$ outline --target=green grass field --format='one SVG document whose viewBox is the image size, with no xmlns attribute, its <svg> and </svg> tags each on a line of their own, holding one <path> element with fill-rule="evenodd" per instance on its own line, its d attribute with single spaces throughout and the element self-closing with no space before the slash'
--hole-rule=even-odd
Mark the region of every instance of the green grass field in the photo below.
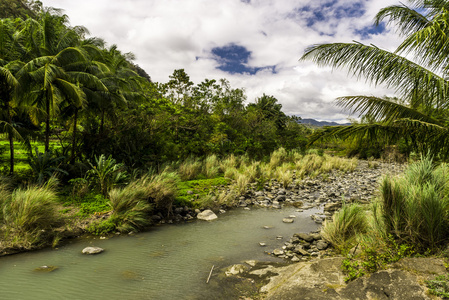
<svg viewBox="0 0 449 300">
<path fill-rule="evenodd" d="M 18 142 L 14 142 L 15 165 L 14 167 L 16 172 L 24 171 L 30 169 L 28 162 L 28 152 L 25 146 Z M 9 141 L 5 140 L 0 140 L 0 169 L 9 168 L 9 161 L 10 157 L 9 146 Z M 32 142 L 31 147 L 34 153 L 35 153 L 36 146 L 39 152 L 44 152 L 45 147 L 43 142 Z M 50 142 L 50 147 L 56 149 L 62 147 L 56 142 Z"/>
</svg>

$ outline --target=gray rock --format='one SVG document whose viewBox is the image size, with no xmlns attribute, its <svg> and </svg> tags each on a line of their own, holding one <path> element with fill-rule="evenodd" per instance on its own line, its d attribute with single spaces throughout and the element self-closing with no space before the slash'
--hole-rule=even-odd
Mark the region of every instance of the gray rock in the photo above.
<svg viewBox="0 0 449 300">
<path fill-rule="evenodd" d="M 273 253 L 275 256 L 280 256 L 284 254 L 284 250 L 279 249 L 275 249 L 274 248 Z"/>
<path fill-rule="evenodd" d="M 294 236 L 298 237 L 298 238 L 303 240 L 307 242 L 313 242 L 314 238 L 309 234 L 305 233 L 297 233 L 299 234 L 295 234 Z"/>
<path fill-rule="evenodd" d="M 88 254 L 89 255 L 94 254 L 98 254 L 104 251 L 105 250 L 99 247 L 87 247 L 82 250 L 83 255 L 84 254 Z"/>
<path fill-rule="evenodd" d="M 319 250 L 326 250 L 328 247 L 328 243 L 327 243 L 323 241 L 318 241 L 316 245 L 316 248 Z"/>
<path fill-rule="evenodd" d="M 247 268 L 244 265 L 240 264 L 236 264 L 231 266 L 226 269 L 225 274 L 227 277 L 232 276 L 238 275 L 245 272 Z"/>
<path fill-rule="evenodd" d="M 214 220 L 218 218 L 216 214 L 211 210 L 205 210 L 197 215 L 197 218 L 201 220 L 209 221 Z"/>
</svg>

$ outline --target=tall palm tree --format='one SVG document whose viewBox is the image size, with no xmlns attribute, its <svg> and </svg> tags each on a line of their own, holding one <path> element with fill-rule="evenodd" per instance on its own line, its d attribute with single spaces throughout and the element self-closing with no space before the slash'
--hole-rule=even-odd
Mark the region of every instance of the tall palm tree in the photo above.
<svg viewBox="0 0 449 300">
<path fill-rule="evenodd" d="M 14 138 L 22 139 L 22 137 L 18 131 L 13 120 L 13 116 L 17 107 L 17 95 L 20 90 L 20 86 L 18 81 L 16 75 L 23 65 L 23 63 L 19 60 L 18 60 L 25 51 L 21 42 L 21 37 L 19 33 L 21 24 L 20 21 L 13 22 L 11 19 L 0 19 L 0 109 L 0 132 L 5 133 L 7 136 L 9 142 L 10 154 L 10 174 L 14 174 Z"/>
<path fill-rule="evenodd" d="M 50 125 L 51 120 L 59 113 L 61 105 L 70 105 L 75 108 L 74 136 L 76 136 L 76 125 L 77 111 L 86 104 L 86 95 L 82 88 L 83 84 L 98 87 L 102 90 L 106 90 L 105 86 L 92 74 L 87 71 L 90 61 L 89 52 L 83 44 L 84 37 L 88 30 L 82 27 L 69 27 L 67 16 L 62 15 L 60 11 L 53 9 L 48 9 L 41 12 L 38 20 L 28 19 L 26 28 L 29 53 L 32 57 L 26 64 L 20 78 L 35 83 L 27 86 L 30 95 L 28 99 L 32 104 L 41 109 L 45 118 L 45 151 L 49 151 Z"/>
<path fill-rule="evenodd" d="M 325 65 L 337 68 L 347 68 L 357 78 L 363 77 L 376 85 L 383 84 L 395 90 L 400 101 L 393 101 L 389 98 L 368 96 L 349 96 L 338 98 L 337 104 L 361 115 L 369 114 L 378 122 L 330 128 L 316 138 L 335 135 L 346 136 L 370 136 L 374 138 L 381 136 L 396 139 L 402 136 L 413 140 L 423 150 L 427 149 L 445 156 L 449 156 L 449 148 L 445 146 L 449 140 L 448 98 L 449 90 L 448 74 L 449 70 L 449 0 L 409 0 L 411 7 L 402 4 L 386 7 L 377 14 L 375 23 L 378 24 L 387 19 L 389 24 L 396 24 L 399 33 L 405 39 L 394 53 L 371 45 L 365 45 L 357 42 L 314 45 L 307 49 L 301 59 L 314 61 L 319 65 Z M 412 60 L 405 58 L 412 56 Z"/>
</svg>

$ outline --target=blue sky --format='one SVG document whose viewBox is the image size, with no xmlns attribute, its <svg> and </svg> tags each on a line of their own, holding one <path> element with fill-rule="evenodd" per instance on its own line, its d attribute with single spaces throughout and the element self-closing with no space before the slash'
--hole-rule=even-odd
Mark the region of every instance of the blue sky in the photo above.
<svg viewBox="0 0 449 300">
<path fill-rule="evenodd" d="M 382 87 L 374 88 L 349 77 L 345 71 L 333 71 L 328 68 L 319 68 L 312 63 L 298 61 L 306 48 L 313 44 L 335 42 L 350 42 L 354 40 L 392 50 L 398 45 L 399 41 L 394 32 L 383 26 L 375 29 L 372 25 L 374 16 L 382 7 L 400 3 L 395 0 L 215 0 L 77 0 L 43 0 L 44 5 L 62 8 L 70 18 L 72 25 L 85 25 L 93 35 L 104 38 L 108 44 L 116 44 L 124 52 L 133 52 L 137 57 L 136 62 L 157 82 L 167 82 L 174 69 L 185 69 L 196 84 L 205 79 L 227 78 L 233 87 L 245 88 L 249 103 L 264 93 L 276 97 L 282 105 L 285 112 L 308 118 L 342 121 L 349 115 L 334 105 L 334 99 L 340 96 L 366 94 L 385 95 L 392 92 Z"/>
</svg>

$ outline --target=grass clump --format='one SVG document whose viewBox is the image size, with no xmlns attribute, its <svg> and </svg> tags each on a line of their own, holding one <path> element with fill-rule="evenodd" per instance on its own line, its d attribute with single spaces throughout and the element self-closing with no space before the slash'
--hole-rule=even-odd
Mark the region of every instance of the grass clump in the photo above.
<svg viewBox="0 0 449 300">
<path fill-rule="evenodd" d="M 201 173 L 202 165 L 201 161 L 197 158 L 191 157 L 189 157 L 181 163 L 178 169 L 178 173 L 181 179 L 182 180 L 186 181 L 187 180 L 191 180 L 195 178 Z"/>
<path fill-rule="evenodd" d="M 144 175 L 143 177 L 130 183 L 126 187 L 113 189 L 109 192 L 110 204 L 112 209 L 111 222 L 115 224 L 117 229 L 121 232 L 129 232 L 135 230 L 140 230 L 151 223 L 148 217 L 149 214 L 152 210 L 152 205 L 147 201 L 152 195 L 152 190 L 150 178 Z"/>
<path fill-rule="evenodd" d="M 216 155 L 213 154 L 206 157 L 206 158 L 204 161 L 204 175 L 208 178 L 213 178 L 217 177 L 218 174 L 220 169 L 219 163 Z"/>
<path fill-rule="evenodd" d="M 402 177 L 395 177 L 385 176 L 381 181 L 378 199 L 366 210 L 355 204 L 348 206 L 344 205 L 342 209 L 333 216 L 333 222 L 325 222 L 321 235 L 330 242 L 339 250 L 350 256 L 344 261 L 343 268 L 348 276 L 349 281 L 368 272 L 374 272 L 403 257 L 418 254 L 428 255 L 435 252 L 449 240 L 449 217 L 448 180 L 449 170 L 446 164 L 435 165 L 431 157 L 427 156 L 409 166 Z M 357 254 L 348 252 L 354 245 L 360 250 Z"/>
<path fill-rule="evenodd" d="M 61 224 L 62 219 L 58 211 L 57 202 L 58 197 L 55 191 L 55 185 L 53 180 L 50 184 L 39 186 L 29 186 L 25 188 L 19 188 L 10 193 L 5 186 L 0 187 L 2 224 L 2 231 L 4 235 L 3 243 L 8 246 L 13 247 L 31 248 L 39 245 L 54 237 L 53 228 Z"/>
<path fill-rule="evenodd" d="M 394 238 L 404 243 L 413 244 L 418 248 L 422 250 L 431 249 L 435 249 L 445 241 L 449 235 L 449 220 L 448 215 L 449 209 L 448 186 L 448 180 L 449 170 L 446 164 L 435 167 L 430 157 L 424 157 L 420 161 L 413 164 L 406 170 L 403 177 L 395 178 L 386 177 L 381 181 L 380 194 L 381 218 L 385 223 L 386 231 L 394 236 Z"/>
<path fill-rule="evenodd" d="M 337 249 L 343 252 L 348 250 L 354 246 L 357 242 L 357 236 L 360 234 L 366 233 L 368 229 L 367 214 L 365 208 L 359 204 L 354 203 L 352 204 L 344 204 L 340 210 L 333 215 L 332 222 L 325 221 L 321 233 L 323 237 L 328 241 Z"/>
</svg>

